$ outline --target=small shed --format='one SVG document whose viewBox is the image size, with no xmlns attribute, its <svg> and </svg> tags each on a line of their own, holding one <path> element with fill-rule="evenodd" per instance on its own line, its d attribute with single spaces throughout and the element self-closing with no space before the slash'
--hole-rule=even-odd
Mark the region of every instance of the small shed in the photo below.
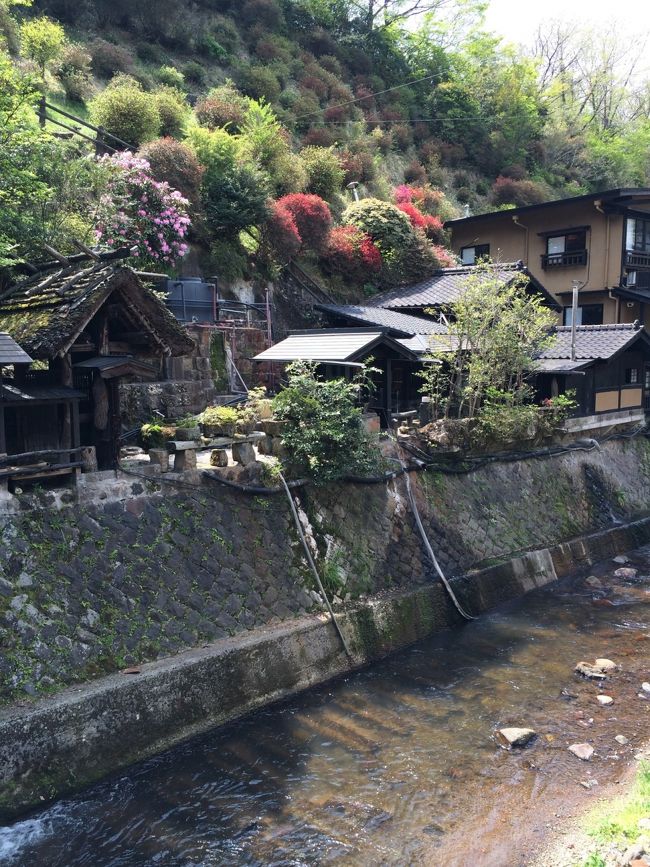
<svg viewBox="0 0 650 867">
<path fill-rule="evenodd" d="M 379 372 L 373 376 L 375 389 L 369 400 L 369 408 L 379 413 L 383 426 L 389 425 L 391 414 L 415 407 L 419 400 L 418 390 L 420 383 L 416 373 L 420 366 L 417 355 L 381 328 L 351 328 L 349 329 L 311 330 L 293 332 L 288 337 L 256 356 L 253 361 L 284 365 L 299 360 L 316 362 L 322 375 L 329 379 L 345 376 L 352 377 L 360 365 L 369 360 Z"/>
<path fill-rule="evenodd" d="M 582 417 L 600 415 L 605 422 L 608 416 L 637 418 L 650 408 L 650 335 L 638 323 L 583 326 L 577 326 L 575 330 L 575 350 L 572 354 L 572 330 L 570 326 L 555 328 L 556 342 L 540 354 L 537 362 L 536 385 L 539 399 L 549 398 L 569 390 L 575 390 L 578 405 L 574 415 Z"/>
<path fill-rule="evenodd" d="M 31 451 L 36 442 L 53 449 L 74 444 L 95 447 L 100 468 L 116 466 L 121 431 L 119 382 L 126 378 L 155 380 L 163 377 L 166 358 L 191 353 L 194 342 L 158 296 L 143 284 L 136 273 L 109 254 L 51 263 L 32 276 L 18 282 L 0 295 L 0 329 L 10 335 L 37 364 L 30 370 L 24 365 L 17 364 L 12 384 L 14 409 L 20 412 L 21 423 L 15 415 L 12 445 L 20 451 Z M 47 421 L 37 408 L 47 406 Z"/>
</svg>

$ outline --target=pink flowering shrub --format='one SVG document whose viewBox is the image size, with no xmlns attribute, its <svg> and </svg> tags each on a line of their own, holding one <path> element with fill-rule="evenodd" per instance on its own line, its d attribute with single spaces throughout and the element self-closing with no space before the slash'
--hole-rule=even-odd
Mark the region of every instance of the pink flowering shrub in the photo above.
<svg viewBox="0 0 650 867">
<path fill-rule="evenodd" d="M 129 245 L 137 250 L 134 255 L 146 260 L 152 260 L 170 266 L 187 254 L 189 248 L 185 240 L 191 223 L 187 212 L 188 202 L 178 190 L 173 190 L 168 183 L 154 180 L 151 174 L 149 162 L 127 151 L 110 156 L 103 156 L 100 161 L 107 169 L 107 182 L 105 190 L 101 197 L 96 232 L 97 241 L 111 247 Z"/>
</svg>

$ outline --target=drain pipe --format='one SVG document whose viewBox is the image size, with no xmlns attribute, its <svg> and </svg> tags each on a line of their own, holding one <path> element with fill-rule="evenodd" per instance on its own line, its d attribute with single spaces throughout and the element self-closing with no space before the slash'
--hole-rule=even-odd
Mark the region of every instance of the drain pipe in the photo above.
<svg viewBox="0 0 650 867">
<path fill-rule="evenodd" d="M 279 477 L 284 488 L 290 505 L 295 524 L 305 552 L 307 559 L 309 565 L 317 583 L 320 592 L 324 599 L 333 623 L 346 653 L 350 659 L 354 659 L 336 617 L 330 601 L 324 588 L 319 574 L 314 562 L 304 534 L 298 513 L 289 488 L 283 474 L 279 472 Z"/>
<path fill-rule="evenodd" d="M 404 471 L 404 475 L 408 497 L 418 530 L 427 554 L 433 565 L 442 583 L 457 611 L 464 619 L 470 621 L 478 619 L 466 611 L 457 598 L 450 583 L 444 574 L 440 566 L 424 529 L 415 497 L 412 488 L 408 468 L 404 462 L 398 459 L 390 459 L 399 463 Z"/>
</svg>

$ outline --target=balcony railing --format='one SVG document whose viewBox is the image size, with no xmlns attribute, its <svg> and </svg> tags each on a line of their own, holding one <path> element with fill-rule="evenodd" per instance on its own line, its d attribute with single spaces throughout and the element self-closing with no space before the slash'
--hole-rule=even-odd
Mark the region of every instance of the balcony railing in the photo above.
<svg viewBox="0 0 650 867">
<path fill-rule="evenodd" d="M 543 254 L 541 257 L 541 265 L 543 269 L 562 267 L 579 267 L 587 265 L 587 250 L 575 251 L 551 254 Z"/>
<path fill-rule="evenodd" d="M 640 268 L 650 268 L 650 253 L 631 251 L 626 251 L 625 256 L 624 264 L 629 267 Z"/>
</svg>

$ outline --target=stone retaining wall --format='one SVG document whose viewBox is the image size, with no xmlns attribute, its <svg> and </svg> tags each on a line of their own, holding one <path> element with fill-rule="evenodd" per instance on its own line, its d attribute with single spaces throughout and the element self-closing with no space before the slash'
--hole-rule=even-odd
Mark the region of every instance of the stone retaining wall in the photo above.
<svg viewBox="0 0 650 867">
<path fill-rule="evenodd" d="M 106 474 L 93 490 L 86 478 L 78 500 L 45 493 L 17 501 L 23 511 L 0 518 L 0 697 L 3 702 L 55 692 L 65 686 L 262 627 L 323 610 L 283 495 L 261 497 L 240 493 L 193 475 L 174 485 Z M 490 465 L 467 475 L 413 474 L 412 479 L 426 529 L 443 568 L 450 576 L 464 574 L 522 551 L 547 547 L 646 512 L 650 501 L 650 447 L 644 438 L 606 443 L 600 450 L 570 453 L 550 459 Z M 384 485 L 349 484 L 298 491 L 303 523 L 326 588 L 340 609 L 363 597 L 424 586 L 434 580 L 408 505 L 403 477 Z"/>
</svg>

